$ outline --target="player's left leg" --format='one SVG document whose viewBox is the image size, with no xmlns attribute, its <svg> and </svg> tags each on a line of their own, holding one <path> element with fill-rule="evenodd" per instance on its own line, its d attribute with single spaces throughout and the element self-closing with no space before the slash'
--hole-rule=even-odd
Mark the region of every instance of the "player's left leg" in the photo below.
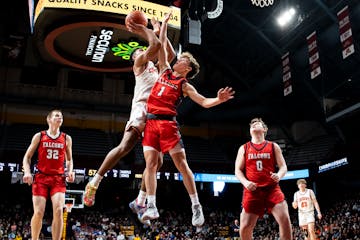
<svg viewBox="0 0 360 240">
<path fill-rule="evenodd" d="M 57 192 L 51 196 L 52 205 L 53 213 L 52 228 L 51 226 L 52 234 L 52 239 L 61 239 L 62 232 L 63 228 L 63 210 L 65 199 L 65 193 L 61 192 Z"/>
<path fill-rule="evenodd" d="M 196 186 L 194 179 L 193 173 L 188 165 L 184 148 L 183 149 L 179 143 L 173 149 L 169 151 L 170 154 L 176 167 L 183 177 L 183 182 L 192 202 L 192 210 L 193 214 L 192 219 L 192 225 L 199 227 L 203 225 L 205 220 L 204 217 L 201 204 L 200 204 L 197 191 Z"/>
<path fill-rule="evenodd" d="M 292 240 L 292 229 L 289 215 L 287 202 L 285 200 L 273 206 L 272 211 L 271 211 L 275 219 L 278 223 L 279 225 L 279 229 L 280 239 L 283 240 Z"/>
</svg>

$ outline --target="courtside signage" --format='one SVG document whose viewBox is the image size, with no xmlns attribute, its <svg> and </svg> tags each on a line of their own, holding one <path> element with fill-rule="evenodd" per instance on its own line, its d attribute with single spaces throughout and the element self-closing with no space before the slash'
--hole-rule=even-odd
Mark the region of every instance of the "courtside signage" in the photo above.
<svg viewBox="0 0 360 240">
<path fill-rule="evenodd" d="M 174 8 L 137 0 L 115 0 L 111 1 L 105 0 L 40 0 L 37 5 L 34 15 L 34 41 L 36 48 L 43 60 L 69 66 L 80 69 L 99 72 L 132 72 L 132 64 L 130 60 L 130 56 L 133 51 L 138 48 L 146 49 L 148 44 L 143 37 L 128 31 L 125 26 L 125 19 L 128 13 L 134 10 L 139 10 L 144 12 L 149 19 L 155 17 L 161 21 L 167 12 L 172 11 L 173 17 L 169 22 L 168 33 L 169 39 L 175 48 L 179 42 L 181 21 L 180 22 L 181 10 L 178 8 Z"/>
<path fill-rule="evenodd" d="M 227 183 L 239 183 L 241 182 L 237 179 L 235 175 L 229 174 L 214 174 L 198 173 L 194 173 L 194 180 L 197 182 L 216 182 L 221 181 Z M 284 177 L 280 180 L 288 180 L 292 179 L 305 178 L 309 177 L 309 170 L 307 169 L 304 169 L 300 170 L 288 171 Z M 181 181 L 184 179 L 183 178 L 181 174 L 179 174 L 179 179 L 177 179 Z"/>
<path fill-rule="evenodd" d="M 319 173 L 336 168 L 341 166 L 349 164 L 348 163 L 347 158 L 343 158 L 338 160 L 322 165 L 319 166 L 318 173 Z"/>
<path fill-rule="evenodd" d="M 126 15 L 134 10 L 139 10 L 145 13 L 148 19 L 154 18 L 160 21 L 164 18 L 165 14 L 172 11 L 172 16 L 169 21 L 169 25 L 180 29 L 181 25 L 181 13 L 180 8 L 174 7 L 169 7 L 150 2 L 135 0 L 40 0 L 37 5 L 35 11 L 34 22 L 36 23 L 38 17 L 45 8 L 60 8 L 85 10 L 98 11 L 110 13 L 121 14 Z"/>
</svg>

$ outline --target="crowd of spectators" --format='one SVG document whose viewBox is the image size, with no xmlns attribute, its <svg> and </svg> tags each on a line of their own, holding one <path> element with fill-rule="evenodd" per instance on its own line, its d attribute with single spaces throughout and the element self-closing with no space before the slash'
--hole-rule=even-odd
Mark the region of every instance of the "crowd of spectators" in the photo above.
<svg viewBox="0 0 360 240">
<path fill-rule="evenodd" d="M 153 222 L 151 227 L 142 226 L 133 214 L 124 207 L 103 211 L 88 209 L 74 209 L 68 215 L 67 228 L 67 239 L 78 239 L 83 240 L 87 239 L 108 240 L 135 239 L 133 240 L 154 239 L 164 240 L 167 239 L 229 239 L 233 236 L 232 227 L 234 220 L 239 218 L 240 209 L 234 211 L 230 211 L 219 209 L 209 209 L 205 208 L 206 222 L 202 229 L 197 229 L 191 225 L 191 218 L 190 213 L 184 212 L 177 209 L 167 210 L 161 210 L 159 219 Z M 334 203 L 327 208 L 323 208 L 323 219 L 320 221 L 316 220 L 316 232 L 319 240 L 353 240 L 360 239 L 360 194 L 354 197 L 348 198 Z M 10 202 L 0 205 L 0 239 L 12 239 L 23 240 L 30 239 L 30 221 L 33 209 L 24 207 L 20 204 L 9 206 Z M 254 232 L 254 239 L 263 240 L 279 239 L 278 232 L 278 227 L 275 221 L 271 215 L 265 214 L 263 218 L 259 220 Z M 51 217 L 46 214 L 43 224 L 42 233 L 42 239 L 51 239 Z M 293 225 L 294 239 L 304 239 L 297 223 L 297 211 L 291 210 L 291 217 Z"/>
</svg>

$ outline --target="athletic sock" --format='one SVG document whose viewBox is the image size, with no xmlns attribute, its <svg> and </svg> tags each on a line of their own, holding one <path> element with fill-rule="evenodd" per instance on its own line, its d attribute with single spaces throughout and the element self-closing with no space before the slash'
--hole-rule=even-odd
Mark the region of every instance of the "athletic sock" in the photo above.
<svg viewBox="0 0 360 240">
<path fill-rule="evenodd" d="M 195 194 L 191 194 L 189 195 L 192 203 L 192 206 L 200 204 L 199 200 L 198 195 L 196 192 Z"/>
<path fill-rule="evenodd" d="M 148 195 L 147 198 L 147 204 L 148 208 L 150 206 L 156 206 L 156 195 Z"/>
<path fill-rule="evenodd" d="M 96 173 L 92 180 L 90 181 L 90 185 L 91 184 L 97 188 L 98 188 L 98 187 L 100 183 L 103 178 L 103 176 L 101 176 L 97 173 Z"/>
<path fill-rule="evenodd" d="M 146 192 L 141 190 L 140 190 L 136 200 L 136 204 L 140 206 L 145 206 L 146 198 Z"/>
</svg>

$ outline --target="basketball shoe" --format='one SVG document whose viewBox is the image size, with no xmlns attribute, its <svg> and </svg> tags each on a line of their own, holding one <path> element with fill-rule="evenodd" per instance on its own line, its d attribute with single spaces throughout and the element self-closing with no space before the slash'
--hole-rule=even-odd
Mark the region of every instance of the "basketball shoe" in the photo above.
<svg viewBox="0 0 360 240">
<path fill-rule="evenodd" d="M 193 211 L 192 220 L 192 225 L 197 227 L 201 227 L 204 223 L 205 220 L 204 217 L 202 209 L 202 206 L 199 204 L 195 204 L 197 205 L 192 206 L 192 213 Z"/>
<path fill-rule="evenodd" d="M 159 218 L 159 215 L 157 207 L 153 204 L 149 203 L 151 204 L 148 204 L 146 211 L 143 213 L 141 217 L 141 221 L 150 220 L 156 219 Z"/>
<path fill-rule="evenodd" d="M 139 211 L 137 215 L 139 221 L 146 226 L 151 226 L 151 222 L 150 220 L 146 220 L 142 219 L 142 217 L 145 211 L 146 211 L 146 207 L 145 207 Z"/>
<path fill-rule="evenodd" d="M 141 206 L 136 203 L 136 199 L 129 203 L 129 207 L 132 211 L 133 213 L 137 214 L 138 220 L 142 223 L 147 226 L 150 226 L 151 224 L 150 220 L 142 220 L 142 216 L 143 214 L 146 210 L 146 206 Z"/>
<path fill-rule="evenodd" d="M 97 189 L 97 187 L 93 186 L 90 182 L 86 184 L 85 191 L 83 199 L 84 203 L 87 207 L 90 207 L 94 205 L 95 203 L 95 196 Z"/>
</svg>

